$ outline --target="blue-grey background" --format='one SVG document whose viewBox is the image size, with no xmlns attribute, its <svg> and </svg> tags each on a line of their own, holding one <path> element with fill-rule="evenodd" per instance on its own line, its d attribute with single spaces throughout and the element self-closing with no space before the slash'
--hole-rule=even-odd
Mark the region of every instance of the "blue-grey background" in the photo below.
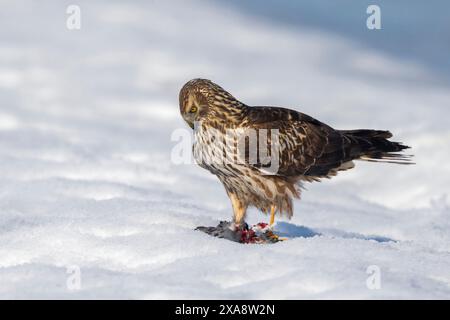
<svg viewBox="0 0 450 320">
<path fill-rule="evenodd" d="M 269 21 L 286 25 L 296 29 L 308 28 L 317 29 L 351 39 L 370 49 L 381 50 L 405 60 L 413 60 L 430 68 L 448 81 L 450 74 L 450 21 L 449 17 L 450 3 L 444 0 L 419 1 L 397 0 L 382 0 L 378 1 L 356 0 L 341 0 L 337 1 L 325 0 L 310 1 L 294 0 L 262 0 L 248 0 L 244 1 L 230 0 L 225 3 L 254 16 L 260 17 Z M 366 28 L 360 27 L 365 25 L 368 15 L 364 14 L 368 6 L 373 4 L 378 5 L 381 10 L 382 30 L 375 32 Z"/>
</svg>

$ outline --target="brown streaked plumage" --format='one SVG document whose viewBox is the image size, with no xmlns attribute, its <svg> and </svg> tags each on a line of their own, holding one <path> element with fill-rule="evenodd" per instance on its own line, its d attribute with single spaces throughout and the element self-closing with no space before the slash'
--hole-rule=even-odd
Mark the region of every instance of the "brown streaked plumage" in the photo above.
<svg viewBox="0 0 450 320">
<path fill-rule="evenodd" d="M 275 107 L 250 107 L 236 99 L 229 93 L 209 80 L 195 79 L 186 83 L 180 91 L 179 99 L 181 115 L 191 128 L 195 129 L 194 155 L 196 159 L 210 159 L 219 156 L 229 156 L 233 162 L 197 161 L 201 166 L 217 176 L 224 186 L 233 206 L 234 220 L 237 226 L 244 223 L 247 208 L 253 206 L 266 213 L 271 212 L 281 214 L 285 214 L 289 217 L 293 215 L 292 199 L 300 196 L 300 184 L 304 181 L 315 181 L 336 175 L 338 171 L 354 168 L 353 160 L 360 160 L 409 164 L 409 157 L 398 153 L 409 147 L 387 140 L 393 136 L 389 131 L 363 129 L 357 130 L 337 130 L 305 114 L 290 109 Z M 260 132 L 273 129 L 278 130 L 278 143 L 272 143 L 271 136 L 267 135 L 267 144 L 278 146 L 279 164 L 276 174 L 270 175 L 265 174 L 265 165 L 258 157 L 256 162 L 249 162 L 250 152 L 246 151 L 243 161 L 237 162 L 237 143 L 239 136 L 230 137 L 226 134 L 230 129 L 243 134 L 250 129 Z"/>
</svg>

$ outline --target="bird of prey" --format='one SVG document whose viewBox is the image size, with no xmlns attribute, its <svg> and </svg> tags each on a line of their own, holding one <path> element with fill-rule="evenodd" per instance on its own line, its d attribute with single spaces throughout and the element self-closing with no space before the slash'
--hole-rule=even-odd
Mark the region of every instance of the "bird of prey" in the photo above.
<svg viewBox="0 0 450 320">
<path fill-rule="evenodd" d="M 218 177 L 225 189 L 233 207 L 233 218 L 232 229 L 237 232 L 245 228 L 245 218 L 247 209 L 252 206 L 266 213 L 270 213 L 270 225 L 274 224 L 275 214 L 291 217 L 293 213 L 292 199 L 300 197 L 301 184 L 335 176 L 338 171 L 354 168 L 353 160 L 407 164 L 411 163 L 408 155 L 400 153 L 403 149 L 410 148 L 401 143 L 387 140 L 393 136 L 389 131 L 364 129 L 350 130 L 337 130 L 303 113 L 286 108 L 265 106 L 249 106 L 238 100 L 218 85 L 207 79 L 193 79 L 185 84 L 180 91 L 179 98 L 180 113 L 186 122 L 194 131 L 193 153 L 198 164 Z M 256 132 L 257 142 L 256 152 L 248 151 L 250 131 Z M 240 138 L 244 138 L 246 149 L 243 156 L 237 145 Z M 266 141 L 266 157 L 260 157 L 259 152 L 265 146 L 262 140 Z M 271 166 L 276 159 L 276 171 L 268 172 L 267 168 Z M 213 161 L 218 156 L 222 156 L 229 161 Z M 271 161 L 263 163 L 269 153 Z M 268 132 L 276 131 L 276 137 Z M 276 152 L 278 157 L 272 157 Z M 250 158 L 256 153 L 256 157 Z"/>
</svg>

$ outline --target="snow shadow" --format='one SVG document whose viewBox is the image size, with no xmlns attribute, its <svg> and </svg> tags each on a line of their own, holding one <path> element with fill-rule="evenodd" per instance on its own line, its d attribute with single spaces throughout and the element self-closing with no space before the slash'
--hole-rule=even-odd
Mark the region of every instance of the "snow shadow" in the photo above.
<svg viewBox="0 0 450 320">
<path fill-rule="evenodd" d="M 308 238 L 322 235 L 321 233 L 317 232 L 310 228 L 280 221 L 275 226 L 274 230 L 276 234 L 282 237 L 294 238 L 299 237 Z"/>
<path fill-rule="evenodd" d="M 285 222 L 278 222 L 275 227 L 276 234 L 282 237 L 295 238 L 299 237 L 306 238 L 310 238 L 316 236 L 321 236 L 321 235 L 334 237 L 341 238 L 354 239 L 371 240 L 382 243 L 383 242 L 397 242 L 396 240 L 386 237 L 374 235 L 363 235 L 358 233 L 346 232 L 341 230 L 333 229 L 321 229 L 320 231 L 316 230 L 303 226 L 301 226 Z"/>
</svg>

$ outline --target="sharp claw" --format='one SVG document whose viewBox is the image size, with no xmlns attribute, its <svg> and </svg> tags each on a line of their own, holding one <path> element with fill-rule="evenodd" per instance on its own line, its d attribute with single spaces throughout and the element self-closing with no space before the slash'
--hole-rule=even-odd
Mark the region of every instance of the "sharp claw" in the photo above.
<svg viewBox="0 0 450 320">
<path fill-rule="evenodd" d="M 274 233 L 273 232 L 272 230 L 268 230 L 266 233 L 266 235 L 267 235 L 269 239 L 274 240 L 276 242 L 280 241 L 284 241 L 288 239 L 287 238 L 281 237 Z"/>
</svg>

